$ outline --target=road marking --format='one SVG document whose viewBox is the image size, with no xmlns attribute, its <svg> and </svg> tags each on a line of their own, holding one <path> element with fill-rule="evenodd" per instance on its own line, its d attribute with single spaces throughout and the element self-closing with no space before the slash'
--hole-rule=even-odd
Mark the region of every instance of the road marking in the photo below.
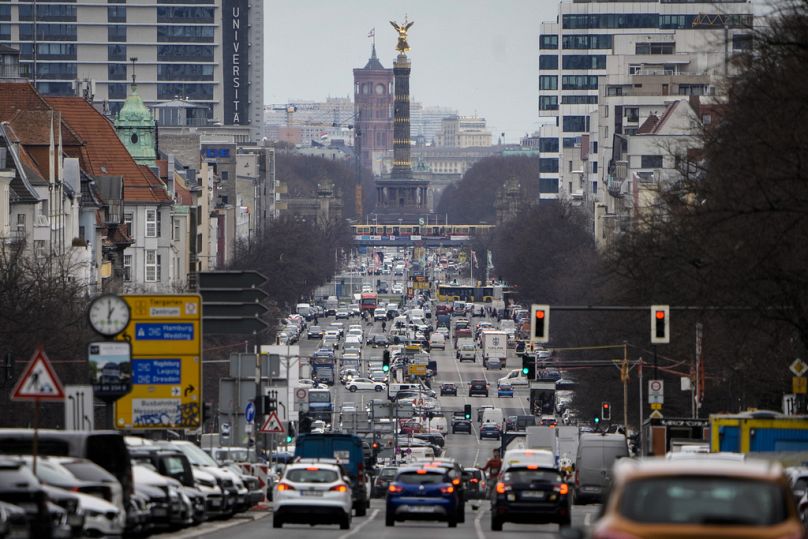
<svg viewBox="0 0 808 539">
<path fill-rule="evenodd" d="M 478 512 L 477 516 L 475 518 L 474 523 L 476 534 L 478 539 L 485 539 L 485 536 L 482 530 L 482 527 L 480 523 L 481 518 L 485 514 L 486 510 L 485 508 L 481 508 Z"/>
<path fill-rule="evenodd" d="M 367 519 L 363 522 L 354 528 L 349 532 L 338 537 L 338 539 L 346 539 L 350 537 L 358 532 L 366 525 L 373 520 L 378 513 L 379 513 L 379 509 L 375 509 Z"/>
<path fill-rule="evenodd" d="M 589 527 L 591 524 L 592 513 L 591 512 L 587 512 L 585 515 L 584 520 L 584 525 L 585 527 Z"/>
</svg>

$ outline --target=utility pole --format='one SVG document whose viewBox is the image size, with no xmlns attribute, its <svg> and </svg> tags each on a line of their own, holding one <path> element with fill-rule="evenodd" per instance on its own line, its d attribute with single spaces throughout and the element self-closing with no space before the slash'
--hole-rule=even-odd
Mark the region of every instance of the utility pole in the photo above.
<svg viewBox="0 0 808 539">
<path fill-rule="evenodd" d="M 623 422 L 624 428 L 628 433 L 628 393 L 629 371 L 627 345 L 624 341 L 624 355 L 621 367 L 621 380 L 623 384 Z"/>
</svg>

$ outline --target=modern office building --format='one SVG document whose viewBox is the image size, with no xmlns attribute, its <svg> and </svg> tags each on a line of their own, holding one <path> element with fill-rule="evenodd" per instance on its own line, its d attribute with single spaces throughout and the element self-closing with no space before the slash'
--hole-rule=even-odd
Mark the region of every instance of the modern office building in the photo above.
<svg viewBox="0 0 808 539">
<path fill-rule="evenodd" d="M 661 115 L 671 102 L 697 94 L 720 100 L 720 82 L 731 69 L 733 53 L 749 47 L 752 22 L 752 5 L 746 0 L 667 0 L 636 2 L 600 0 L 565 0 L 559 4 L 557 21 L 542 23 L 539 44 L 539 118 L 543 122 L 539 134 L 539 190 L 541 199 L 565 198 L 581 204 L 591 215 L 596 204 L 607 204 L 609 175 L 614 166 L 611 160 L 615 137 L 633 135 L 650 114 Z"/>
<path fill-rule="evenodd" d="M 128 3 L 123 0 L 83 0 L 79 2 L 42 2 L 23 0 L 0 1 L 0 43 L 20 50 L 22 61 L 40 93 L 48 95 L 91 95 L 93 101 L 114 115 L 122 106 L 128 95 L 128 81 L 136 73 L 139 94 L 148 106 L 179 99 L 206 106 L 209 124 L 249 131 L 249 138 L 258 139 L 263 128 L 263 3 L 244 0 L 197 0 L 190 4 L 174 0 Z"/>
</svg>

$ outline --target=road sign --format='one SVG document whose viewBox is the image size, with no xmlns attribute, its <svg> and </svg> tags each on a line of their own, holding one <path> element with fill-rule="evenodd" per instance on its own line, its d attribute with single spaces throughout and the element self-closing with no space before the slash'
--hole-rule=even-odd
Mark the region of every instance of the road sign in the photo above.
<svg viewBox="0 0 808 539">
<path fill-rule="evenodd" d="M 201 381 L 202 305 L 201 296 L 194 294 L 174 295 L 124 295 L 132 314 L 130 324 L 118 339 L 131 341 L 132 351 L 132 392 L 116 401 L 115 409 L 115 428 L 137 430 L 163 428 L 175 428 L 194 429 L 201 425 Z"/>
<path fill-rule="evenodd" d="M 795 376 L 803 376 L 808 370 L 808 365 L 801 359 L 797 358 L 790 364 L 789 368 Z"/>
<path fill-rule="evenodd" d="M 265 276 L 255 271 L 213 271 L 199 273 L 199 289 L 203 299 L 205 314 L 203 319 L 204 331 L 208 334 L 252 334 L 264 331 L 269 325 L 259 318 L 269 309 L 259 302 L 267 295 L 257 288 L 267 280 Z"/>
<path fill-rule="evenodd" d="M 655 403 L 664 403 L 664 385 L 662 380 L 648 380 L 648 402 L 652 404 Z"/>
<path fill-rule="evenodd" d="M 11 400 L 40 400 L 63 401 L 65 394 L 62 385 L 46 355 L 43 347 L 39 346 L 35 351 L 31 359 L 24 370 L 22 375 L 15 386 L 11 394 Z"/>
<path fill-rule="evenodd" d="M 421 364 L 409 364 L 408 367 L 408 374 L 411 376 L 425 376 L 427 369 L 427 365 Z"/>
<path fill-rule="evenodd" d="M 229 438 L 231 431 L 231 425 L 228 423 L 221 423 L 220 428 L 220 437 L 225 439 Z"/>
<path fill-rule="evenodd" d="M 808 393 L 808 378 L 797 376 L 792 378 L 792 392 L 796 394 L 804 394 Z"/>
<path fill-rule="evenodd" d="M 247 335 L 265 330 L 268 326 L 266 322 L 258 318 L 222 317 L 210 319 L 203 319 L 203 328 L 206 334 L 230 334 Z"/>
<path fill-rule="evenodd" d="M 661 419 L 663 418 L 663 414 L 658 410 L 654 410 L 649 416 L 649 419 Z"/>
<path fill-rule="evenodd" d="M 265 419 L 258 432 L 267 433 L 281 433 L 285 432 L 284 428 L 276 412 L 271 412 Z"/>
<path fill-rule="evenodd" d="M 250 401 L 247 405 L 245 409 L 245 418 L 247 423 L 253 423 L 255 418 L 255 413 L 256 411 L 254 402 Z"/>
<path fill-rule="evenodd" d="M 94 430 L 94 420 L 93 387 L 90 385 L 65 385 L 65 430 L 79 430 L 90 431 Z"/>
<path fill-rule="evenodd" d="M 656 403 L 651 403 L 650 406 L 652 410 L 661 410 L 662 408 L 662 403 L 654 402 Z"/>
<path fill-rule="evenodd" d="M 299 402 L 307 402 L 308 400 L 308 388 L 307 388 L 300 387 L 295 389 L 295 399 Z"/>
</svg>

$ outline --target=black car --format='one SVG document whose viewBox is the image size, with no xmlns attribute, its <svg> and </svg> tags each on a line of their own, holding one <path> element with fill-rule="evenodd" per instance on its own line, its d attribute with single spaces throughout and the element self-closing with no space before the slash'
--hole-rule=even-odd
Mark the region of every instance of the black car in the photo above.
<svg viewBox="0 0 808 539">
<path fill-rule="evenodd" d="M 468 396 L 472 397 L 476 395 L 478 396 L 489 397 L 488 383 L 484 380 L 470 380 L 469 387 Z"/>
<path fill-rule="evenodd" d="M 376 498 L 384 498 L 386 494 L 389 484 L 395 479 L 398 469 L 396 466 L 384 466 L 374 481 L 372 486 L 371 497 Z"/>
<path fill-rule="evenodd" d="M 472 433 L 471 421 L 466 419 L 463 412 L 455 412 L 452 419 L 451 430 L 452 434 L 459 432 L 464 432 L 470 434 Z"/>
<path fill-rule="evenodd" d="M 494 489 L 494 493 L 491 499 L 491 530 L 501 531 L 504 522 L 527 523 L 557 523 L 561 526 L 569 526 L 571 522 L 570 501 L 570 490 L 561 473 L 554 469 L 539 468 L 535 466 L 521 466 L 510 468 L 501 475 Z"/>
<path fill-rule="evenodd" d="M 386 347 L 390 344 L 389 338 L 385 335 L 380 335 L 372 335 L 368 338 L 366 343 L 375 347 L 381 346 Z"/>
<path fill-rule="evenodd" d="M 501 434 L 501 430 L 499 425 L 492 423 L 488 422 L 480 426 L 479 435 L 480 440 L 487 438 L 493 438 L 500 441 Z"/>
<path fill-rule="evenodd" d="M 465 468 L 463 471 L 463 480 L 466 491 L 466 499 L 485 499 L 487 491 L 486 480 L 485 475 L 480 468 Z"/>
<path fill-rule="evenodd" d="M 414 438 L 426 441 L 435 446 L 442 448 L 445 446 L 445 438 L 441 433 L 437 432 L 429 432 L 425 433 L 419 433 L 413 434 L 413 438 Z"/>
<path fill-rule="evenodd" d="M 324 330 L 319 326 L 310 326 L 307 332 L 307 339 L 322 339 L 324 335 Z"/>
<path fill-rule="evenodd" d="M 440 388 L 440 396 L 457 396 L 457 388 L 456 384 L 452 383 L 443 383 Z"/>
</svg>

